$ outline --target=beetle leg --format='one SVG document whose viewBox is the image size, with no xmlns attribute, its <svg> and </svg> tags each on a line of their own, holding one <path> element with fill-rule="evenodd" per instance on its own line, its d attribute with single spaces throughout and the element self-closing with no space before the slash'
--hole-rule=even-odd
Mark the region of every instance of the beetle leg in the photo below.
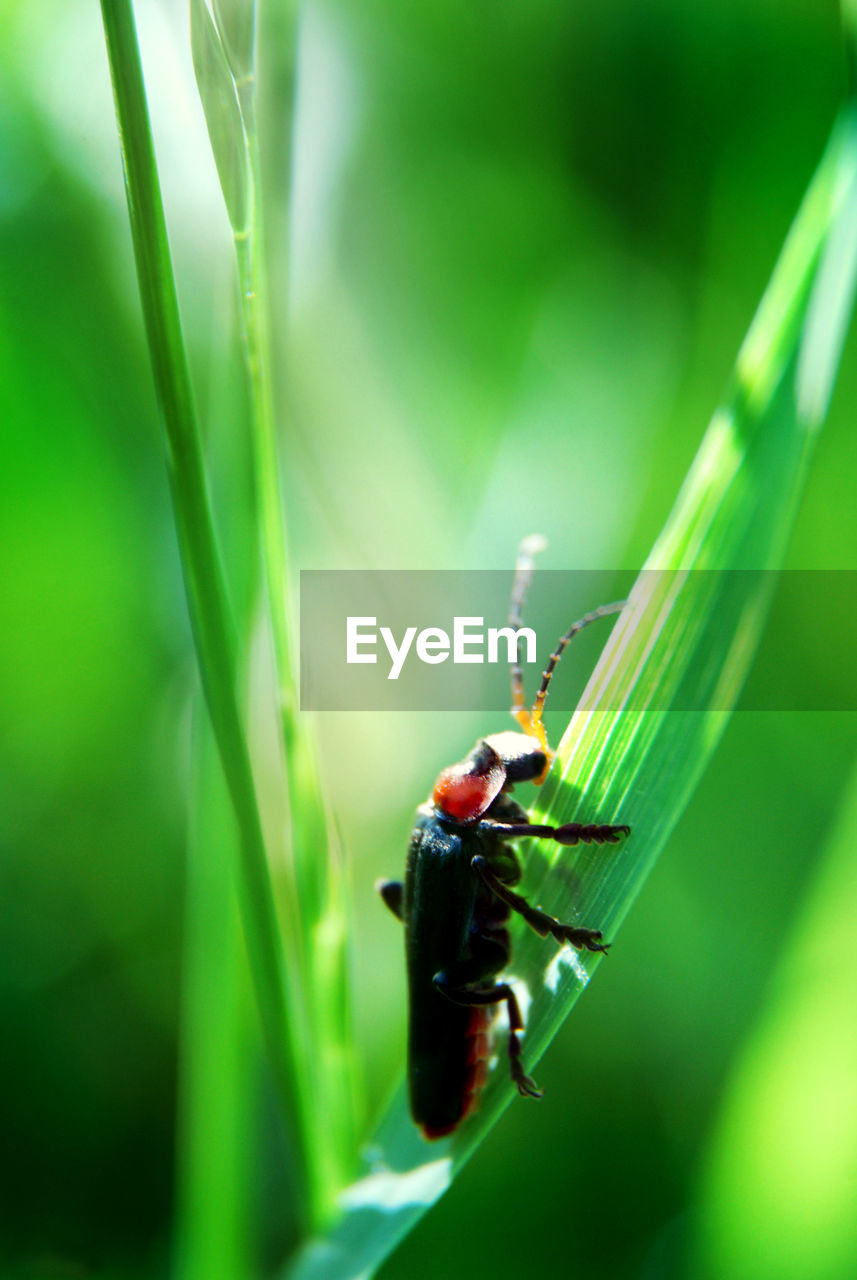
<svg viewBox="0 0 857 1280">
<path fill-rule="evenodd" d="M 505 983 L 497 983 L 489 987 L 475 987 L 462 980 L 473 971 L 474 961 L 464 961 L 453 969 L 439 972 L 433 977 L 434 984 L 441 993 L 454 1003 L 466 1006 L 481 1006 L 506 1002 L 509 1024 L 508 1050 L 510 1074 L 521 1096 L 540 1098 L 542 1093 L 532 1079 L 525 1074 L 521 1060 L 521 1045 L 519 1034 L 523 1029 L 523 1021 L 517 999 L 511 986 Z"/>
<path fill-rule="evenodd" d="M 496 822 L 487 817 L 475 825 L 477 830 L 486 834 L 492 833 L 503 839 L 534 837 L 551 839 L 564 846 L 573 846 L 581 842 L 601 844 L 619 842 L 622 835 L 630 836 L 630 827 L 624 825 L 568 823 L 558 827 L 537 824 Z"/>
<path fill-rule="evenodd" d="M 561 944 L 567 942 L 579 950 L 584 949 L 594 952 L 605 953 L 610 945 L 602 942 L 603 935 L 601 931 L 564 924 L 541 909 L 532 907 L 522 896 L 514 892 L 501 882 L 491 870 L 485 858 L 478 854 L 472 860 L 471 865 L 491 891 L 508 906 L 522 916 L 527 923 L 542 937 L 552 936 Z"/>
<path fill-rule="evenodd" d="M 402 906 L 403 890 L 402 882 L 380 879 L 376 882 L 375 887 L 387 907 L 399 920 L 403 921 L 403 910 Z"/>
</svg>

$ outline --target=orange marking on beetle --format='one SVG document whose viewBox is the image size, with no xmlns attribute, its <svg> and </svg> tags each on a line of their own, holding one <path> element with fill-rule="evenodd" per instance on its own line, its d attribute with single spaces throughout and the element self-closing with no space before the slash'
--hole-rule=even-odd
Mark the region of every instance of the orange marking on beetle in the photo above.
<svg viewBox="0 0 857 1280">
<path fill-rule="evenodd" d="M 433 803 L 447 815 L 461 822 L 474 821 L 482 816 L 502 789 L 505 779 L 505 770 L 500 766 L 489 769 L 485 772 L 476 772 L 468 761 L 446 768 L 437 779 L 432 795 Z"/>
<path fill-rule="evenodd" d="M 471 1017 L 466 1036 L 470 1042 L 468 1049 L 468 1061 L 470 1065 L 463 1099 L 462 1120 L 477 1110 L 488 1071 L 488 1060 L 491 1051 L 492 1041 L 490 1030 L 494 1015 L 486 1007 L 474 1006 L 471 1012 Z"/>
</svg>

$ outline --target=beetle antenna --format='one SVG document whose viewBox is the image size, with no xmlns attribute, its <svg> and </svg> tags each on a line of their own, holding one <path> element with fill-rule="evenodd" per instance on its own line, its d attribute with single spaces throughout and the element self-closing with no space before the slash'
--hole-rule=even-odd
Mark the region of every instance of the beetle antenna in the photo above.
<svg viewBox="0 0 857 1280">
<path fill-rule="evenodd" d="M 546 746 L 546 737 L 542 719 L 544 705 L 550 683 L 556 667 L 566 647 L 572 638 L 590 624 L 605 617 L 617 614 L 624 608 L 626 601 L 618 601 L 600 607 L 584 616 L 572 624 L 559 641 L 542 674 L 542 681 L 531 712 L 525 712 L 526 721 L 518 714 L 519 720 L 526 732 L 532 733 Z"/>
<path fill-rule="evenodd" d="M 534 556 L 545 549 L 547 545 L 546 539 L 540 535 L 529 535 L 519 544 L 509 606 L 508 624 L 516 633 L 521 627 L 523 606 L 534 568 Z M 529 712 L 526 705 L 522 667 L 520 660 L 520 642 L 516 639 L 514 660 L 511 667 L 512 713 L 520 722 L 522 714 L 529 720 Z"/>
</svg>

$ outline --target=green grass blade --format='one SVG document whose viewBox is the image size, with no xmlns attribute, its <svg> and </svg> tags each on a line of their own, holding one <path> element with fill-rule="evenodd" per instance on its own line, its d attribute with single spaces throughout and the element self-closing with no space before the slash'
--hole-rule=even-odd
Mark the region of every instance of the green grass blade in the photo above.
<svg viewBox="0 0 857 1280">
<path fill-rule="evenodd" d="M 302 1077 L 300 1124 L 308 1169 L 311 1215 L 317 1223 L 332 1214 L 334 1193 L 354 1171 L 358 1115 L 351 1038 L 349 972 L 346 953 L 348 896 L 341 855 L 321 792 L 314 743 L 305 719 L 298 715 L 293 642 L 288 608 L 291 598 L 284 513 L 280 486 L 269 320 L 269 290 L 264 258 L 259 144 L 256 123 L 256 81 L 253 51 L 254 6 L 226 0 L 214 7 L 215 22 L 203 0 L 191 0 L 191 30 L 197 80 L 235 240 L 239 292 L 251 407 L 251 451 L 259 518 L 259 535 L 274 653 L 279 721 L 289 813 L 290 861 L 281 882 L 287 918 L 294 926 L 288 945 L 289 966 L 287 977 L 292 1008 L 301 1008 L 303 1031 L 295 1064 Z M 232 212 L 236 199 L 228 188 L 238 132 L 246 154 L 246 190 L 242 196 L 240 219 Z"/>
<path fill-rule="evenodd" d="M 221 36 L 231 71 L 240 88 L 241 82 L 255 76 L 254 57 L 256 19 L 256 0 L 213 0 L 213 11 L 217 29 Z"/>
<path fill-rule="evenodd" d="M 854 931 L 857 914 L 857 776 L 852 776 L 836 826 L 804 909 L 785 948 L 769 1001 L 733 1074 L 708 1163 L 703 1190 L 701 1255 L 695 1257 L 693 1275 L 729 1276 L 731 1280 L 797 1280 L 809 1276 L 849 1280 L 857 1273 L 854 1189 L 857 1184 L 857 1023 L 854 1012 L 857 966 Z"/>
<path fill-rule="evenodd" d="M 301 1083 L 294 1072 L 291 1048 L 292 1021 L 287 1017 L 283 957 L 254 783 L 238 702 L 235 646 L 209 505 L 199 437 L 153 149 L 132 8 L 128 0 L 102 0 L 102 13 L 122 148 L 130 220 L 145 324 L 167 443 L 171 489 L 189 612 L 205 698 L 238 826 L 241 858 L 241 903 L 254 982 L 273 1072 L 287 1124 Z"/>
<path fill-rule="evenodd" d="M 227 55 L 214 22 L 203 0 L 191 0 L 190 9 L 191 46 L 194 69 L 206 120 L 213 154 L 230 222 L 237 233 L 245 230 L 249 215 L 249 156 L 237 91 Z"/>
<path fill-rule="evenodd" d="M 561 742 L 536 814 L 557 823 L 570 819 L 629 822 L 634 832 L 619 848 L 584 850 L 574 862 L 574 878 L 549 874 L 556 863 L 571 865 L 568 850 L 525 849 L 524 895 L 560 917 L 603 928 L 612 937 L 663 847 L 722 732 L 754 653 L 769 601 L 773 573 L 721 574 L 706 571 L 742 568 L 773 570 L 780 564 L 822 411 L 829 397 L 854 288 L 853 231 L 857 198 L 857 126 L 850 110 L 842 116 L 814 177 L 737 361 L 732 389 L 712 421 L 679 498 L 615 628 L 582 702 Z M 490 1079 L 479 1113 L 450 1140 L 427 1145 L 415 1135 L 401 1090 L 373 1139 L 363 1176 L 341 1195 L 342 1219 L 331 1235 L 308 1248 L 289 1273 L 290 1280 L 345 1280 L 369 1274 L 447 1185 L 513 1096 L 502 1061 Z M 530 998 L 524 1051 L 527 1070 L 533 1067 L 592 975 L 596 958 L 558 949 L 521 927 L 514 932 L 514 974 Z"/>
</svg>

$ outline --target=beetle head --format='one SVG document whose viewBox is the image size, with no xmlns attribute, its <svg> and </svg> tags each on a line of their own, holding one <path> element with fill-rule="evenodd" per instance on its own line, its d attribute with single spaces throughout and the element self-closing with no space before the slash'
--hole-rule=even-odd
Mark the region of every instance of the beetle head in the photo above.
<svg viewBox="0 0 857 1280">
<path fill-rule="evenodd" d="M 492 735 L 484 740 L 484 744 L 490 748 L 499 758 L 505 769 L 507 783 L 511 784 L 528 781 L 541 782 L 551 762 L 552 752 L 534 735 L 511 730 Z"/>
</svg>

